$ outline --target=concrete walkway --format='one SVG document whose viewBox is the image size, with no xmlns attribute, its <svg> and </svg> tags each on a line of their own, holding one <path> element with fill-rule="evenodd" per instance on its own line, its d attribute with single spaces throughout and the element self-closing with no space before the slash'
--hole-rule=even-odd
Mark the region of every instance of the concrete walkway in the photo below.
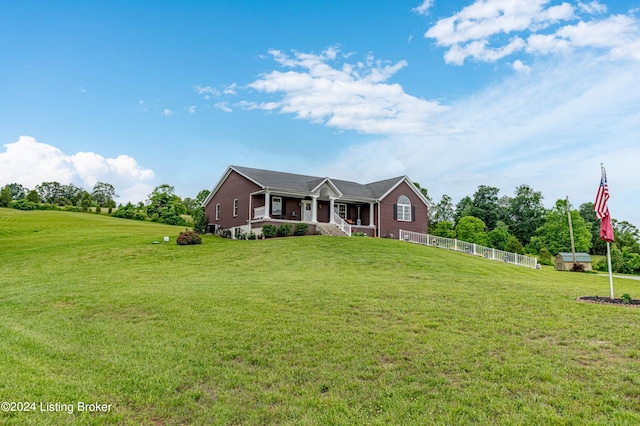
<svg viewBox="0 0 640 426">
<path fill-rule="evenodd" d="M 631 276 L 617 275 L 613 275 L 614 278 L 629 279 L 636 280 L 640 281 L 640 276 Z M 602 276 L 607 277 L 610 275 L 606 274 L 597 274 L 598 276 Z"/>
</svg>

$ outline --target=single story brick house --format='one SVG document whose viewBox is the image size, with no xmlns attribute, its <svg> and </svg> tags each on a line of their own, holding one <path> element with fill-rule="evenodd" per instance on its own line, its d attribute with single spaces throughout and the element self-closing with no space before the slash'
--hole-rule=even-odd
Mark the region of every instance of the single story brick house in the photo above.
<svg viewBox="0 0 640 426">
<path fill-rule="evenodd" d="M 428 233 L 428 215 L 429 203 L 420 191 L 406 175 L 366 184 L 324 177 L 311 176 L 237 166 L 229 166 L 203 203 L 209 232 L 225 229 L 231 230 L 233 235 L 239 232 L 261 234 L 262 225 L 289 223 L 293 225 L 302 222 L 309 224 L 309 233 L 318 232 L 331 235 L 350 235 L 354 232 L 360 232 L 372 236 L 398 238 L 400 229 L 423 233 Z"/>
</svg>

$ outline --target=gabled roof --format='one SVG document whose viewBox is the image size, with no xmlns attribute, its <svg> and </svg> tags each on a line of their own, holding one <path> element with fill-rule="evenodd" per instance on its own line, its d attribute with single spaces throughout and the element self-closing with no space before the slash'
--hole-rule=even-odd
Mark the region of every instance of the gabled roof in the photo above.
<svg viewBox="0 0 640 426">
<path fill-rule="evenodd" d="M 365 184 L 344 180 L 274 171 L 238 166 L 229 166 L 222 178 L 214 188 L 203 205 L 209 201 L 232 170 L 248 179 L 263 189 L 277 190 L 304 193 L 311 193 L 317 191 L 321 186 L 326 184 L 337 190 L 342 197 L 375 201 L 379 201 L 405 180 L 427 205 L 429 204 L 422 194 L 413 184 L 408 177 L 402 176 Z"/>
</svg>

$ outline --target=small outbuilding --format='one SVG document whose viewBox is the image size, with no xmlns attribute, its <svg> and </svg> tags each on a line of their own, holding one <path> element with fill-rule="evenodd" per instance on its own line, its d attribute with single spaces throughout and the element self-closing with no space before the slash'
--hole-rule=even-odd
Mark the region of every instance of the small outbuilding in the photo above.
<svg viewBox="0 0 640 426">
<path fill-rule="evenodd" d="M 573 265 L 574 265 L 572 253 L 568 252 L 561 252 L 556 255 L 555 260 L 555 269 L 561 271 L 569 271 L 573 270 Z M 589 254 L 581 252 L 583 253 L 575 253 L 576 264 L 581 265 L 584 271 L 592 271 L 592 260 Z"/>
</svg>

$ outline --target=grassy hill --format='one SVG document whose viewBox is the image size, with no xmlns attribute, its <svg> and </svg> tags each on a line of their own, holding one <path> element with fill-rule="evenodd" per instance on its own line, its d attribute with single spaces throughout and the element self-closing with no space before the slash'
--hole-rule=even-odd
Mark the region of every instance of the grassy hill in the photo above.
<svg viewBox="0 0 640 426">
<path fill-rule="evenodd" d="M 174 239 L 182 228 L 81 213 L 0 209 L 0 400 L 36 403 L 34 412 L 0 412 L 1 424 L 289 424 L 293 425 L 360 424 L 640 424 L 639 309 L 578 303 L 575 298 L 582 295 L 608 295 L 608 279 L 590 274 L 560 273 L 549 268 L 533 270 L 439 249 L 383 239 L 312 236 L 261 241 L 232 241 L 206 235 L 201 246 L 177 246 Z M 615 279 L 616 294 L 640 295 L 637 281 Z M 78 402 L 112 404 L 109 412 L 78 412 Z M 151 244 L 170 235 L 170 244 Z"/>
</svg>

